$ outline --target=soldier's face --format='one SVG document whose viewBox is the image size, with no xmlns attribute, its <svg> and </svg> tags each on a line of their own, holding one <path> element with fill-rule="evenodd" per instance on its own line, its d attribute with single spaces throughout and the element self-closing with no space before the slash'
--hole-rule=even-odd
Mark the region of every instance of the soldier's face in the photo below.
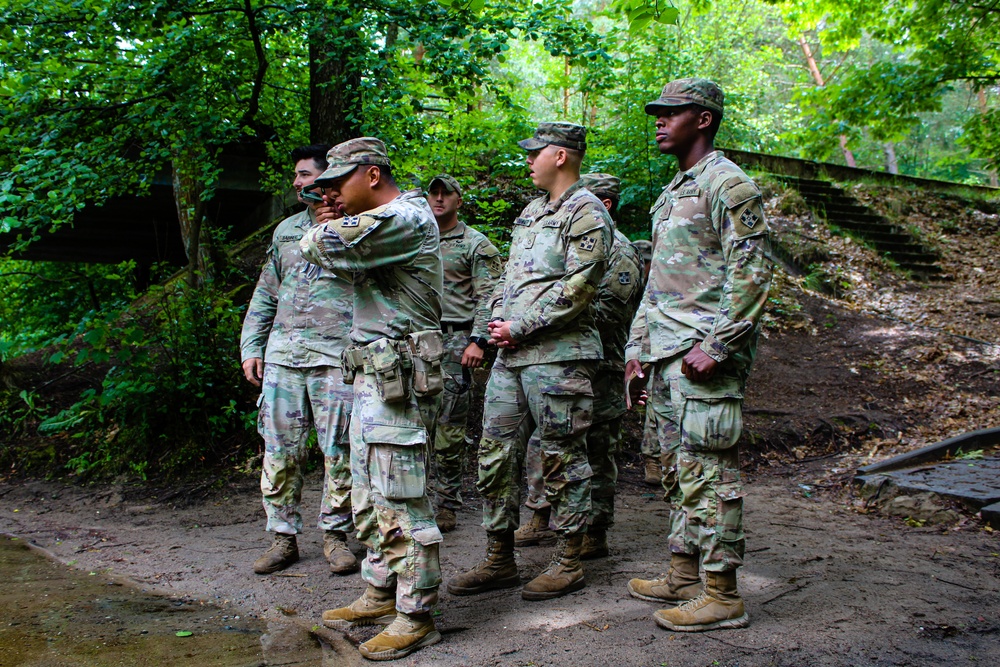
<svg viewBox="0 0 1000 667">
<path fill-rule="evenodd" d="M 693 107 L 687 106 L 665 107 L 659 114 L 655 123 L 656 132 L 655 136 L 658 147 L 661 153 L 675 155 L 687 153 L 699 136 L 700 116 Z"/>
<path fill-rule="evenodd" d="M 556 159 L 559 148 L 551 144 L 541 149 L 528 152 L 526 160 L 529 167 L 529 174 L 534 185 L 538 188 L 544 190 L 549 190 L 551 185 L 555 182 L 558 172 Z"/>
<path fill-rule="evenodd" d="M 450 220 L 456 213 L 461 204 L 461 196 L 456 192 L 449 191 L 443 186 L 437 183 L 428 191 L 427 200 L 437 221 Z"/>
<path fill-rule="evenodd" d="M 375 207 L 372 187 L 373 183 L 372 167 L 362 165 L 343 177 L 331 182 L 323 191 L 331 204 L 338 208 L 345 215 L 358 215 Z"/>
<path fill-rule="evenodd" d="M 293 182 L 293 186 L 296 192 L 299 202 L 305 203 L 301 196 L 302 192 L 302 188 L 313 183 L 325 169 L 316 164 L 315 160 L 311 158 L 306 158 L 297 162 L 295 166 L 295 178 Z"/>
</svg>

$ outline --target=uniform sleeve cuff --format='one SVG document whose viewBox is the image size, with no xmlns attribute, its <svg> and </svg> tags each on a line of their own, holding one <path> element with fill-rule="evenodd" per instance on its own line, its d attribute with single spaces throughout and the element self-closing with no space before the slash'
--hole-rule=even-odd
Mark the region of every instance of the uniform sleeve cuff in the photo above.
<svg viewBox="0 0 1000 667">
<path fill-rule="evenodd" d="M 707 355 L 719 363 L 723 362 L 729 357 L 730 353 L 728 347 L 711 334 L 700 344 L 700 349 Z"/>
</svg>

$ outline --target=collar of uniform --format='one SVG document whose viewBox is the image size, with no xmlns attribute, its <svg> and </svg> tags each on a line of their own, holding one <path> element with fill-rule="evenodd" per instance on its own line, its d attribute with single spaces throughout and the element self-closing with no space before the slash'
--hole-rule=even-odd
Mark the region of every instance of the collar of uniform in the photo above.
<svg viewBox="0 0 1000 667">
<path fill-rule="evenodd" d="M 300 212 L 300 219 L 296 222 L 296 226 L 302 229 L 308 229 L 318 224 L 316 219 L 314 210 L 311 206 L 307 205 L 304 211 Z"/>
<path fill-rule="evenodd" d="M 679 172 L 668 187 L 672 190 L 681 183 L 688 178 L 695 180 L 703 173 L 709 163 L 713 160 L 724 155 L 721 150 L 714 150 L 706 155 L 689 169 L 683 172 Z"/>
<path fill-rule="evenodd" d="M 413 189 L 402 192 L 396 199 L 399 200 L 407 200 L 417 198 L 426 198 L 422 190 L 418 188 Z"/>
<path fill-rule="evenodd" d="M 559 209 L 566 201 L 578 191 L 584 187 L 584 183 L 582 179 L 579 179 L 564 192 L 559 199 L 554 202 L 548 202 L 543 213 L 548 214 L 553 213 Z"/>
<path fill-rule="evenodd" d="M 465 224 L 462 220 L 458 220 L 456 226 L 447 232 L 442 233 L 440 237 L 441 240 L 463 237 L 467 228 Z"/>
</svg>

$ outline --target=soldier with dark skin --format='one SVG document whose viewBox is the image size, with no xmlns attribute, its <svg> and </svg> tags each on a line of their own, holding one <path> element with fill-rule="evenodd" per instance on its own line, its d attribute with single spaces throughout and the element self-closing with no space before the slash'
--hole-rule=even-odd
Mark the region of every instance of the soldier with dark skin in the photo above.
<svg viewBox="0 0 1000 667">
<path fill-rule="evenodd" d="M 755 352 L 760 325 L 770 286 L 773 262 L 760 191 L 748 176 L 713 146 L 723 111 L 723 93 L 714 82 L 693 78 L 667 83 L 659 99 L 646 105 L 646 113 L 656 117 L 656 140 L 661 153 L 677 156 L 680 170 L 653 205 L 653 256 L 643 300 L 634 319 L 626 354 L 626 392 L 631 403 L 646 403 L 647 417 L 657 435 L 665 466 L 664 485 L 671 510 L 667 541 L 671 555 L 668 574 L 655 580 L 631 579 L 627 588 L 632 597 L 679 606 L 654 612 L 654 622 L 668 630 L 689 632 L 744 627 L 750 622 L 737 587 L 737 568 L 743 564 L 745 537 L 743 527 L 743 492 L 737 443 L 742 431 L 742 397 Z M 698 568 L 706 572 L 703 585 Z"/>
<path fill-rule="evenodd" d="M 585 587 L 580 555 L 591 507 L 591 469 L 587 459 L 586 434 L 591 422 L 593 377 L 603 353 L 591 305 L 605 271 L 614 226 L 603 205 L 580 181 L 580 167 L 586 147 L 584 127 L 568 123 L 541 123 L 532 138 L 518 142 L 526 151 L 532 182 L 547 194 L 532 201 L 515 221 L 510 256 L 493 296 L 491 339 L 500 349 L 486 391 L 477 487 L 484 499 L 483 522 L 488 541 L 486 557 L 470 571 L 454 577 L 447 586 L 453 595 L 470 595 L 519 585 L 520 579 L 514 557 L 514 535 L 519 523 L 521 477 L 527 441 L 533 434 L 538 438 L 546 496 L 551 508 L 552 525 L 560 541 L 550 566 L 522 588 L 522 599 L 547 600 Z"/>
<path fill-rule="evenodd" d="M 328 210 L 322 202 L 307 202 L 302 193 L 326 168 L 327 145 L 301 147 L 292 152 L 296 175 L 293 185 L 305 209 L 278 224 L 245 318 L 241 342 L 242 369 L 248 382 L 262 388 L 258 426 L 265 443 L 261 484 L 268 531 L 274 533 L 273 545 L 253 564 L 256 574 L 269 574 L 285 568 L 299 560 L 296 536 L 303 528 L 299 509 L 310 430 L 315 429 L 319 447 L 324 455 L 324 485 L 318 527 L 324 531 L 324 551 L 332 572 L 341 575 L 358 571 L 358 562 L 346 543 L 347 533 L 352 532 L 350 453 L 347 433 L 354 393 L 342 381 L 341 357 L 351 325 L 350 307 L 353 286 L 329 272 L 318 272 L 302 258 L 298 243 L 307 230 L 318 224 L 316 216 Z"/>
<path fill-rule="evenodd" d="M 321 619 L 328 628 L 346 629 L 356 625 L 389 624 L 386 629 L 359 647 L 362 656 L 373 661 L 398 659 L 441 640 L 430 614 L 437 602 L 440 580 L 439 544 L 442 540 L 427 493 L 427 465 L 431 444 L 429 437 L 443 384 L 440 362 L 443 355 L 440 322 L 443 283 L 437 224 L 426 200 L 419 190 L 401 192 L 392 177 L 391 164 L 382 141 L 365 136 L 336 145 L 328 154 L 329 168 L 316 180 L 332 210 L 318 217 L 321 224 L 309 231 L 299 242 L 306 260 L 352 281 L 354 286 L 352 342 L 343 352 L 344 377 L 353 384 L 355 401 L 350 430 L 353 511 L 359 539 L 368 549 L 361 571 L 367 587 L 362 596 L 347 606 L 325 611 Z"/>
</svg>

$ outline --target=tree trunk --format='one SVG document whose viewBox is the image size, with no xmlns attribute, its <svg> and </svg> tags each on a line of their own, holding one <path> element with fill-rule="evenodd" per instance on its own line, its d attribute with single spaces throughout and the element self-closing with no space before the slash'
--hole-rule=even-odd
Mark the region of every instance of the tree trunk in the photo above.
<svg viewBox="0 0 1000 667">
<path fill-rule="evenodd" d="M 181 234 L 187 260 L 187 279 L 190 286 L 197 286 L 214 277 L 210 259 L 211 253 L 203 229 L 205 207 L 201 195 L 205 186 L 194 175 L 196 161 L 189 156 L 175 156 L 172 164 L 173 170 L 173 192 Z"/>
<path fill-rule="evenodd" d="M 898 162 L 893 142 L 885 142 L 882 147 L 886 158 L 886 170 L 891 174 L 899 174 L 898 166 Z"/>
<path fill-rule="evenodd" d="M 816 63 L 811 50 L 804 36 L 800 36 L 799 41 L 800 46 L 805 56 L 809 70 L 818 87 L 824 87 L 825 83 Z M 853 153 L 848 146 L 848 140 L 846 135 L 841 134 L 839 137 L 839 143 L 847 166 L 852 167 L 857 167 Z"/>
<path fill-rule="evenodd" d="M 364 55 L 369 51 L 370 45 L 363 42 L 357 28 L 356 8 L 339 2 L 341 11 L 325 10 L 314 23 L 309 37 L 310 107 L 310 142 L 334 145 L 362 135 L 362 117 L 361 76 Z"/>
<path fill-rule="evenodd" d="M 977 95 L 980 114 L 984 117 L 983 120 L 985 123 L 985 115 L 988 110 L 988 104 L 985 89 L 983 88 L 978 88 Z M 994 169 L 989 169 L 987 173 L 992 187 L 1000 187 L 1000 178 L 998 178 L 998 172 Z"/>
</svg>

